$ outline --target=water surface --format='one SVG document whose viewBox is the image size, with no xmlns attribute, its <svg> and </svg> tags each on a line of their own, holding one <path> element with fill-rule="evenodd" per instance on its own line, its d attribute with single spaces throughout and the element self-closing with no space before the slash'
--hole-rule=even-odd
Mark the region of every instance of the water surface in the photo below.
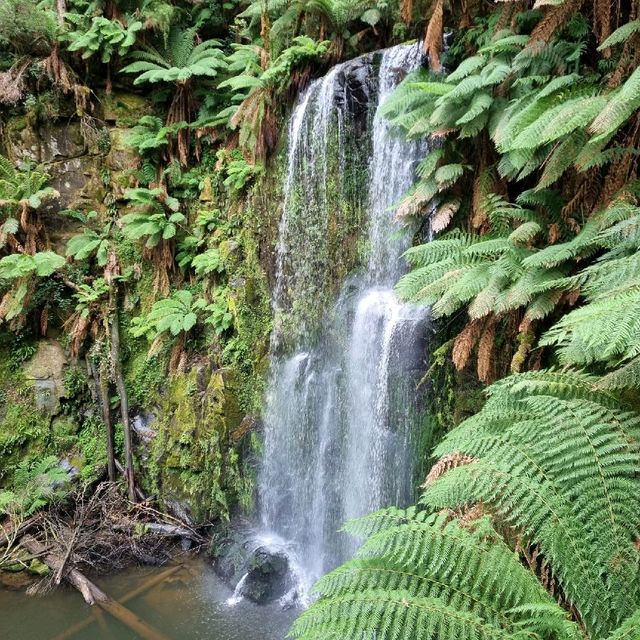
<svg viewBox="0 0 640 640">
<path fill-rule="evenodd" d="M 189 561 L 185 566 L 162 583 L 134 599 L 127 602 L 125 606 L 171 640 L 283 640 L 298 611 L 292 609 L 284 611 L 279 604 L 261 606 L 243 600 L 230 607 L 226 601 L 233 593 L 206 563 L 201 561 Z M 52 640 L 75 624 L 93 615 L 94 608 L 86 605 L 79 594 L 70 588 L 62 587 L 41 597 L 31 597 L 20 591 L 12 591 L 0 586 L 0 640 Z M 118 599 L 155 574 L 167 568 L 139 568 L 108 576 L 95 578 L 95 583 L 113 598 Z M 104 627 L 94 622 L 67 640 L 136 640 L 138 636 L 121 623 L 104 614 Z"/>
</svg>

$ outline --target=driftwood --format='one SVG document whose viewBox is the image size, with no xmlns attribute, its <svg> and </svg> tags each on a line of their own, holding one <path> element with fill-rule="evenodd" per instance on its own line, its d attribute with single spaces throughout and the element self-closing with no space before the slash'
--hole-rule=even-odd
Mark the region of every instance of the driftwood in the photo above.
<svg viewBox="0 0 640 640">
<path fill-rule="evenodd" d="M 126 593 L 120 600 L 122 604 L 126 603 L 158 585 L 183 568 L 182 565 L 176 565 L 158 574 L 152 576 L 134 589 Z M 87 617 L 57 636 L 52 640 L 68 640 L 85 628 L 97 621 L 91 617 Z"/>
<path fill-rule="evenodd" d="M 186 538 L 194 542 L 201 544 L 207 542 L 204 538 L 190 527 L 170 524 L 161 522 L 144 522 L 143 524 L 145 531 L 159 537 L 170 538 Z M 136 523 L 132 523 L 122 522 L 124 523 L 112 525 L 114 530 L 123 531 L 129 531 L 134 529 Z"/>
<path fill-rule="evenodd" d="M 87 604 L 91 605 L 95 604 L 131 629 L 144 640 L 168 640 L 168 638 L 121 604 L 113 600 L 78 570 L 70 567 L 64 574 L 64 578 L 75 588 L 80 592 Z M 20 544 L 32 554 L 42 554 L 45 563 L 52 570 L 59 571 L 64 569 L 63 560 L 52 551 L 48 551 L 46 547 L 33 537 L 29 535 L 24 535 Z"/>
</svg>

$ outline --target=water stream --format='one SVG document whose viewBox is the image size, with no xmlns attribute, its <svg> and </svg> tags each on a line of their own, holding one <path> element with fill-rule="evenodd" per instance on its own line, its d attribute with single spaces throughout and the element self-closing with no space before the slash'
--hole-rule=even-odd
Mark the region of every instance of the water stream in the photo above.
<svg viewBox="0 0 640 640">
<path fill-rule="evenodd" d="M 287 552 L 299 579 L 298 590 L 304 593 L 315 579 L 354 553 L 354 541 L 338 531 L 343 522 L 383 506 L 407 504 L 412 498 L 414 440 L 420 408 L 420 396 L 415 390 L 418 372 L 423 366 L 428 317 L 424 310 L 400 303 L 391 289 L 404 269 L 402 254 L 410 242 L 411 231 L 401 229 L 395 218 L 394 205 L 413 183 L 415 167 L 427 151 L 424 144 L 404 142 L 381 116 L 378 108 L 407 72 L 422 64 L 421 55 L 417 46 L 398 46 L 333 68 L 327 76 L 312 83 L 300 97 L 289 123 L 288 167 L 284 185 L 284 200 L 279 235 L 274 306 L 276 317 L 308 309 L 307 318 L 316 314 L 327 266 L 330 211 L 340 207 L 350 173 L 364 159 L 366 187 L 363 194 L 366 257 L 362 269 L 345 280 L 333 309 L 320 309 L 324 312 L 320 331 L 303 321 L 296 335 L 283 335 L 276 322 L 265 425 L 264 459 L 259 480 L 261 537 L 286 541 Z M 341 168 L 342 184 L 329 188 L 328 166 Z M 293 355 L 279 356 L 283 339 L 296 342 Z"/>
</svg>

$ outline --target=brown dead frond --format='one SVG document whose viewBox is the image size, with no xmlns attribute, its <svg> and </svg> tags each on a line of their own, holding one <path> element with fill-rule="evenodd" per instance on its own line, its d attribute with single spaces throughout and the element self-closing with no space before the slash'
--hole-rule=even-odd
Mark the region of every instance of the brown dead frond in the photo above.
<svg viewBox="0 0 640 640">
<path fill-rule="evenodd" d="M 110 251 L 108 255 L 107 262 L 104 268 L 103 275 L 106 283 L 110 286 L 114 283 L 114 278 L 120 275 L 120 268 L 118 259 L 115 251 Z"/>
<path fill-rule="evenodd" d="M 7 71 L 0 73 L 0 103 L 7 105 L 14 105 L 23 97 L 25 88 L 24 85 L 24 76 L 25 72 L 29 67 L 32 59 L 28 58 L 20 61 L 15 64 Z"/>
<path fill-rule="evenodd" d="M 611 76 L 608 82 L 609 87 L 614 88 L 618 87 L 632 71 L 636 69 L 640 63 L 640 34 L 634 33 L 625 43 L 618 64 Z"/>
<path fill-rule="evenodd" d="M 425 488 L 434 482 L 447 472 L 454 468 L 466 465 L 471 464 L 477 461 L 475 458 L 459 452 L 456 452 L 442 457 L 430 470 L 421 488 Z"/>
<path fill-rule="evenodd" d="M 487 207 L 487 197 L 490 193 L 494 193 L 498 192 L 498 186 L 495 174 L 491 168 L 487 168 L 485 162 L 481 160 L 479 168 L 473 183 L 472 200 L 472 210 L 473 212 L 471 220 L 472 227 L 477 230 L 483 231 L 488 223 L 488 217 L 489 211 Z"/>
<path fill-rule="evenodd" d="M 431 229 L 433 233 L 438 233 L 447 228 L 456 212 L 458 211 L 461 203 L 460 199 L 452 199 L 454 200 L 449 200 L 439 206 L 433 214 L 431 218 Z"/>
<path fill-rule="evenodd" d="M 156 247 L 144 249 L 143 256 L 153 264 L 154 268 L 154 292 L 167 296 L 170 288 L 170 273 L 174 271 L 174 255 L 175 243 L 171 240 L 162 240 Z"/>
<path fill-rule="evenodd" d="M 185 369 L 186 361 L 185 344 L 186 346 L 186 336 L 183 331 L 178 337 L 176 342 L 172 348 L 169 360 L 168 368 L 171 373 L 181 372 Z"/>
<path fill-rule="evenodd" d="M 76 81 L 75 73 L 66 63 L 62 57 L 60 51 L 60 45 L 57 43 L 52 49 L 48 57 L 41 61 L 41 66 L 44 72 L 53 84 L 64 93 L 68 93 L 72 91 Z"/>
<path fill-rule="evenodd" d="M 461 370 L 465 368 L 485 325 L 485 318 L 471 320 L 455 339 L 452 352 L 452 360 L 457 370 Z"/>
<path fill-rule="evenodd" d="M 557 32 L 560 29 L 565 25 L 574 13 L 580 9 L 585 0 L 566 0 L 561 4 L 548 7 L 543 1 L 539 0 L 533 8 L 546 7 L 546 13 L 534 29 L 525 48 L 533 49 L 549 42 Z"/>
<path fill-rule="evenodd" d="M 69 347 L 71 355 L 74 359 L 78 356 L 85 341 L 91 332 L 93 321 L 90 314 L 77 311 L 72 314 L 66 321 L 63 326 L 68 330 L 69 339 Z"/>
<path fill-rule="evenodd" d="M 520 3 L 512 2 L 508 2 L 500 9 L 500 16 L 493 30 L 494 35 L 499 32 L 510 26 L 515 15 L 521 10 Z"/>
<path fill-rule="evenodd" d="M 413 0 L 400 0 L 400 7 L 401 17 L 405 24 L 408 25 L 411 23 L 413 14 Z"/>
<path fill-rule="evenodd" d="M 640 115 L 636 114 L 631 125 L 631 129 L 623 139 L 621 143 L 621 147 L 632 150 L 619 156 L 612 164 L 604 180 L 602 191 L 598 204 L 601 207 L 608 205 L 611 201 L 627 184 L 632 176 L 636 173 L 637 167 L 637 156 L 635 151 L 640 143 Z"/>
<path fill-rule="evenodd" d="M 570 229 L 576 233 L 580 231 L 580 226 L 576 219 L 580 219 L 587 218 L 594 210 L 597 202 L 600 196 L 601 187 L 600 167 L 595 167 L 579 175 L 579 180 L 573 188 L 573 198 L 562 208 L 562 217 L 565 223 Z"/>
<path fill-rule="evenodd" d="M 463 508 L 459 514 L 458 519 L 460 526 L 467 528 L 471 527 L 488 513 L 482 504 L 478 504 Z"/>
<path fill-rule="evenodd" d="M 493 355 L 494 355 L 495 341 L 497 322 L 497 317 L 492 315 L 488 318 L 478 344 L 477 365 L 477 374 L 480 381 L 488 385 L 495 380 L 495 365 Z"/>
<path fill-rule="evenodd" d="M 424 50 L 429 59 L 431 70 L 437 73 L 442 70 L 442 65 L 440 59 L 443 43 L 443 15 L 444 13 L 443 0 L 436 0 L 431 17 L 428 23 L 424 39 Z"/>
<path fill-rule="evenodd" d="M 22 230 L 25 234 L 25 239 L 23 244 L 24 252 L 30 255 L 34 255 L 42 241 L 39 237 L 42 227 L 37 214 L 29 205 L 27 199 L 20 202 L 20 213 L 19 222 Z"/>
<path fill-rule="evenodd" d="M 594 0 L 593 11 L 594 31 L 596 35 L 598 42 L 601 43 L 612 33 L 612 7 L 613 3 L 609 0 Z M 602 57 L 607 58 L 611 57 L 611 49 L 608 48 L 602 51 Z"/>
</svg>

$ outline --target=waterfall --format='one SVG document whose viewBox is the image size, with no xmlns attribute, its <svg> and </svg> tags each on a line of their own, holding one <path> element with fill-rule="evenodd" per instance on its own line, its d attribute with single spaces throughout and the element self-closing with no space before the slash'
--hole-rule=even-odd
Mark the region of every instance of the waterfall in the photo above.
<svg viewBox="0 0 640 640">
<path fill-rule="evenodd" d="M 392 287 L 403 271 L 402 254 L 409 244 L 411 233 L 397 225 L 393 206 L 413 184 L 415 167 L 427 151 L 425 144 L 403 141 L 380 114 L 380 106 L 406 73 L 420 65 L 422 57 L 418 46 L 401 45 L 335 67 L 327 76 L 312 83 L 300 97 L 289 122 L 288 160 L 276 262 L 276 283 L 273 300 L 276 317 L 266 415 L 263 462 L 258 481 L 262 532 L 288 541 L 293 564 L 302 570 L 302 590 L 354 552 L 354 542 L 337 531 L 345 520 L 384 506 L 405 504 L 412 500 L 413 471 L 412 452 L 420 400 L 416 387 L 418 372 L 423 365 L 428 318 L 426 311 L 398 302 Z M 330 210 L 341 207 L 342 199 L 360 199 L 365 215 L 362 221 L 368 254 L 362 270 L 345 279 L 334 306 L 324 309 L 321 331 L 312 331 L 309 318 L 317 314 L 331 259 L 328 237 L 331 223 Z M 277 355 L 284 338 L 297 344 L 296 352 L 287 358 Z M 363 166 L 366 186 L 355 194 L 352 185 Z M 337 168 L 338 184 L 327 185 L 331 168 Z M 295 315 L 295 328 L 285 323 Z"/>
</svg>

